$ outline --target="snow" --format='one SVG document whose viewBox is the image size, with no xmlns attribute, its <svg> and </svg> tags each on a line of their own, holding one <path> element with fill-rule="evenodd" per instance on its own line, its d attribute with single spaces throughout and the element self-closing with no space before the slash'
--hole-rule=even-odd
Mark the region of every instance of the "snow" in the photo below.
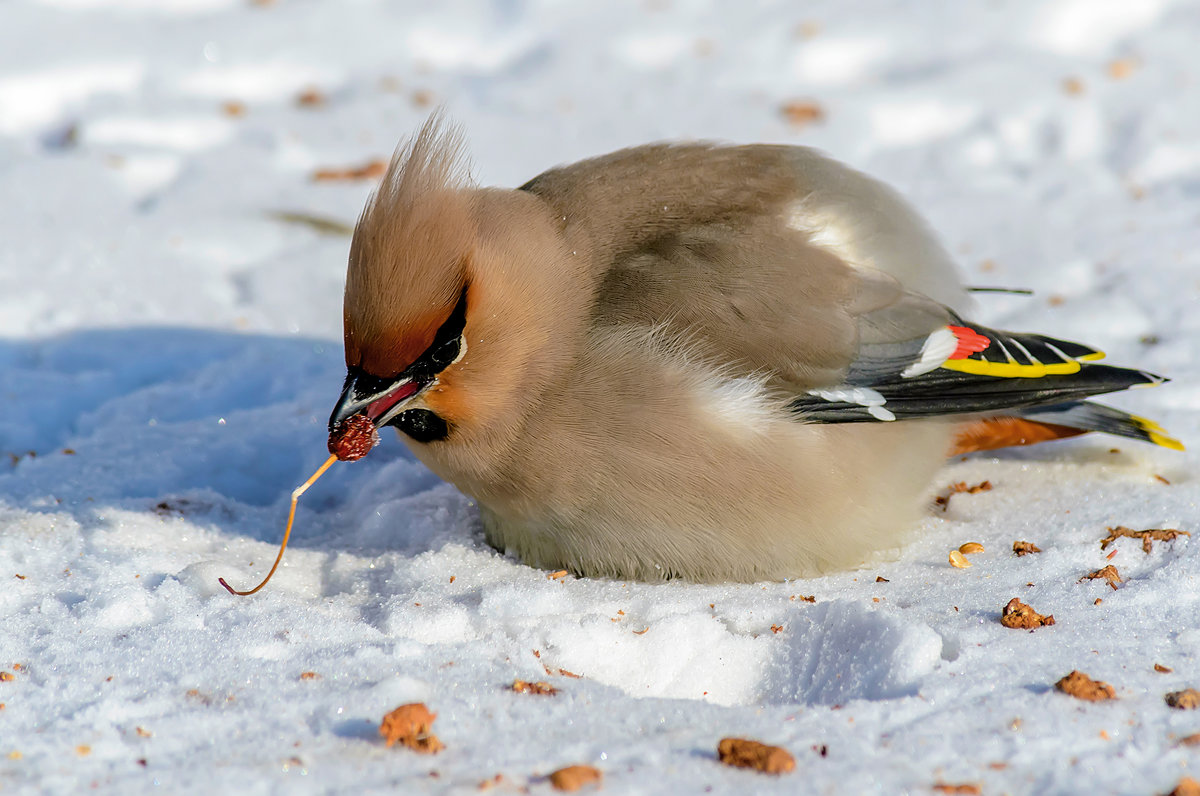
<svg viewBox="0 0 1200 796">
<path fill-rule="evenodd" d="M 977 316 L 990 325 L 1077 338 L 1174 381 L 1111 401 L 1159 421 L 1193 447 L 1200 445 L 1199 109 L 1196 2 L 754 3 L 475 3 L 9 0 L 0 34 L 0 452 L 0 550 L 0 700 L 0 788 L 5 792 L 347 792 L 464 793 L 502 772 L 497 792 L 549 792 L 541 777 L 573 762 L 599 766 L 614 793 L 927 793 L 936 783 L 980 783 L 985 793 L 1154 793 L 1200 773 L 1200 750 L 1177 741 L 1200 730 L 1200 712 L 1167 709 L 1164 693 L 1200 685 L 1200 537 L 1099 548 L 1108 527 L 1200 529 L 1196 456 L 1095 437 L 949 463 L 938 484 L 990 482 L 994 487 L 932 508 L 911 545 L 860 570 L 806 581 L 708 586 L 555 579 L 486 547 L 472 503 L 423 469 L 391 435 L 362 463 L 336 466 L 302 498 L 292 545 L 275 580 L 254 598 L 232 598 L 216 580 L 251 586 L 273 559 L 292 489 L 325 459 L 325 420 L 341 386 L 340 303 L 348 239 L 288 213 L 354 223 L 371 183 L 312 183 L 312 170 L 382 158 L 440 102 L 466 128 L 480 181 L 514 186 L 548 166 L 652 139 L 697 137 L 813 144 L 903 190 L 944 239 L 973 284 L 1034 287 L 1036 297 L 981 296 Z M 447 750 L 434 758 L 384 746 L 376 730 L 384 712 L 417 699 L 430 705 Z M 731 734 L 783 745 L 797 758 L 797 772 L 777 778 L 724 768 L 713 759 L 717 740 Z M 1053 691 L 1053 683 L 1075 668 L 1115 686 L 1117 701 L 1086 704 Z M 1000 610 L 1015 595 L 1057 622 L 1029 633 L 1000 626 Z M 789 100 L 817 101 L 826 118 L 796 127 L 778 111 Z M 551 681 L 560 692 L 549 698 L 507 691 L 514 678 Z M 968 540 L 985 545 L 967 570 L 948 566 L 947 553 Z M 1079 578 L 1111 562 L 1126 580 L 1118 589 Z M 313 108 L 294 101 L 310 85 L 326 99 Z M 1041 555 L 1012 556 L 1016 539 L 1037 543 Z"/>
</svg>

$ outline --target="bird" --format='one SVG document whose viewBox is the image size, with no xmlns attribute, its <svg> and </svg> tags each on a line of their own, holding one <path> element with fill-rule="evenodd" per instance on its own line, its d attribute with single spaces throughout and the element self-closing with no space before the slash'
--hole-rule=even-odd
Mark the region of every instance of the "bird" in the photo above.
<svg viewBox="0 0 1200 796">
<path fill-rule="evenodd" d="M 852 568 L 907 541 L 925 510 L 935 474 L 952 455 L 1102 431 L 1177 449 L 1183 447 L 1152 421 L 1088 400 L 1092 396 L 1166 381 L 1152 373 L 1102 364 L 1095 348 L 1046 336 L 990 329 L 965 318 L 972 302 L 953 262 L 924 221 L 894 189 L 809 147 L 692 142 L 648 144 L 550 169 L 515 189 L 477 186 L 470 177 L 462 132 L 435 114 L 395 155 L 355 226 L 348 257 L 343 308 L 346 380 L 329 422 L 331 452 L 340 434 L 391 426 L 422 463 L 477 504 L 487 543 L 535 567 L 595 577 L 648 581 L 749 582 L 802 578 Z"/>
</svg>

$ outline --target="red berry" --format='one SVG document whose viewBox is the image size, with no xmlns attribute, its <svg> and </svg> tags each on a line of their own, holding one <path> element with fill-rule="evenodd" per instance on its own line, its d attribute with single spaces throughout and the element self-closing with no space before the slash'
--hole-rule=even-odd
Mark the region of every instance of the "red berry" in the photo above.
<svg viewBox="0 0 1200 796">
<path fill-rule="evenodd" d="M 379 441 L 378 433 L 373 422 L 365 414 L 355 414 L 338 424 L 329 435 L 328 450 L 341 461 L 354 461 L 365 457 Z"/>
</svg>

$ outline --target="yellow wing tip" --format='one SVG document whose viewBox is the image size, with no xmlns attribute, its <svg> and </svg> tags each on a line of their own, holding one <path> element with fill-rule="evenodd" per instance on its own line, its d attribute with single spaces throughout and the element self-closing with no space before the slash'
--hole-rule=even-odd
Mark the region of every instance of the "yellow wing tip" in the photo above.
<svg viewBox="0 0 1200 796">
<path fill-rule="evenodd" d="M 1074 358 L 1078 361 L 1088 362 L 1101 360 L 1106 358 L 1106 355 L 1103 351 L 1097 351 Z"/>
</svg>

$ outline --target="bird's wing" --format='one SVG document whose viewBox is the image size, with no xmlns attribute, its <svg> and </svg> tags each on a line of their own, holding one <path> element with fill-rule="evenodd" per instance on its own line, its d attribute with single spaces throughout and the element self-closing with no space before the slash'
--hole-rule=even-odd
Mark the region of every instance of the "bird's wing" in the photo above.
<svg viewBox="0 0 1200 796">
<path fill-rule="evenodd" d="M 859 346 L 839 385 L 809 389 L 791 403 L 792 409 L 808 423 L 882 422 L 962 414 L 1010 414 L 1025 409 L 1080 401 L 1084 398 L 1137 386 L 1158 384 L 1166 379 L 1147 372 L 1095 363 L 1105 355 L 1091 347 L 1042 335 L 1011 333 L 974 324 L 943 307 L 949 320 L 914 336 L 924 322 L 905 322 L 905 316 L 931 317 L 926 298 L 909 293 L 887 307 L 859 316 Z"/>
</svg>

